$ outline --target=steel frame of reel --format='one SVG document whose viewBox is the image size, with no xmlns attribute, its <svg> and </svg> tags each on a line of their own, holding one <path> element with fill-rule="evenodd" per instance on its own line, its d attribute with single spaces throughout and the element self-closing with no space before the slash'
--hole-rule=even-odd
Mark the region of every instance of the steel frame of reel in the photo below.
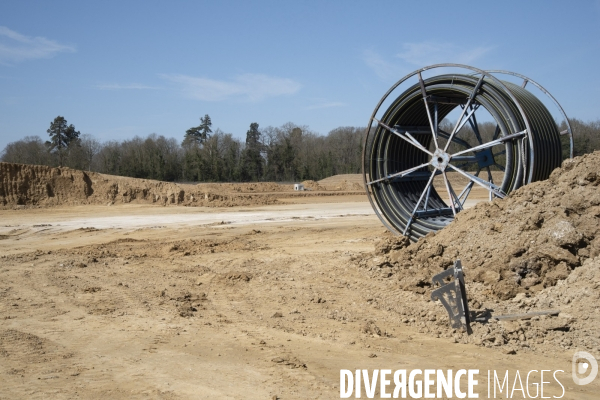
<svg viewBox="0 0 600 400">
<path fill-rule="evenodd" d="M 367 126 L 363 148 L 363 179 L 369 200 L 376 214 L 385 226 L 394 233 L 409 236 L 413 242 L 430 232 L 442 229 L 462 210 L 474 184 L 488 190 L 490 200 L 503 197 L 525 184 L 548 178 L 553 169 L 561 165 L 563 145 L 560 135 L 568 135 L 569 156 L 572 157 L 573 137 L 569 121 L 563 109 L 549 92 L 536 82 L 522 75 L 506 71 L 486 71 L 460 64 L 437 64 L 417 70 L 407 75 L 391 87 L 378 103 Z M 548 96 L 558 108 L 568 128 L 560 133 L 552 116 L 542 102 L 525 88 L 529 82 Z M 495 120 L 496 128 L 491 138 L 482 138 L 476 112 L 481 107 Z M 376 117 L 383 104 L 405 82 L 416 75 L 418 82 L 405 90 L 394 100 L 380 118 Z M 438 68 L 457 68 L 467 70 L 468 74 L 449 73 L 423 79 L 422 72 Z M 461 114 L 450 132 L 441 129 L 439 123 L 458 106 Z M 448 177 L 449 172 L 461 175 L 467 182 L 460 192 L 455 191 Z M 499 79 L 494 75 L 509 75 L 523 80 L 521 86 Z M 445 193 L 438 193 L 433 184 L 435 176 L 443 177 Z M 458 137 L 468 123 L 473 137 L 467 138 Z M 492 169 L 502 172 L 502 181 L 494 182 Z M 478 175 L 483 171 L 487 172 L 486 178 Z"/>
</svg>

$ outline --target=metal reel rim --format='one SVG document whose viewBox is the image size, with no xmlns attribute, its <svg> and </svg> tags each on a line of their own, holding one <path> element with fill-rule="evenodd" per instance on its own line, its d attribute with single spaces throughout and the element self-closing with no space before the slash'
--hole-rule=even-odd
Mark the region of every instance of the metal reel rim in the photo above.
<svg viewBox="0 0 600 400">
<path fill-rule="evenodd" d="M 544 87 L 536 81 L 524 75 L 515 72 L 504 70 L 486 70 L 490 73 L 495 74 L 504 74 L 514 76 L 522 79 L 526 82 L 533 84 L 535 86 L 547 96 L 549 97 L 556 106 L 564 118 L 566 124 L 569 137 L 569 142 L 570 146 L 569 153 L 569 158 L 573 158 L 573 153 L 574 143 L 572 127 L 571 127 L 569 119 L 565 112 L 563 108 L 553 95 Z"/>
</svg>

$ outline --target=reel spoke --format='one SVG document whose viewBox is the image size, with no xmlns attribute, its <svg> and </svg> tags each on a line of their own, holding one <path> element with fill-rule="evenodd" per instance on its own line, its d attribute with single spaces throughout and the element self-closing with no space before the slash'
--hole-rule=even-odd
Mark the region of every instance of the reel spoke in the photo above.
<svg viewBox="0 0 600 400">
<path fill-rule="evenodd" d="M 493 184 L 493 176 L 490 167 L 488 167 L 490 166 L 486 167 L 488 174 L 488 181 Z M 489 201 L 492 201 L 493 197 L 493 196 L 492 192 L 489 192 Z"/>
<path fill-rule="evenodd" d="M 478 177 L 477 177 L 466 172 L 453 166 L 452 164 L 448 164 L 448 166 L 467 178 L 486 189 L 498 197 L 503 198 L 506 196 L 504 193 L 500 192 L 498 187 L 495 185 Z"/>
<path fill-rule="evenodd" d="M 475 113 L 473 112 L 472 116 L 469 120 L 469 123 L 471 127 L 472 128 L 476 138 L 478 140 L 479 144 L 483 144 L 479 129 L 477 122 Z M 473 106 L 470 107 L 474 108 Z"/>
<path fill-rule="evenodd" d="M 397 136 L 411 144 L 431 156 L 433 156 L 433 154 L 428 150 L 411 135 L 407 132 L 403 134 L 395 129 L 374 118 L 372 119 L 385 128 L 389 131 L 393 133 Z"/>
<path fill-rule="evenodd" d="M 469 195 L 474 184 L 474 182 L 473 181 L 469 181 L 465 187 L 461 192 L 458 197 L 459 201 L 464 195 L 464 200 L 462 200 L 461 205 L 464 209 L 464 205 Z M 479 168 L 475 174 L 477 178 L 481 170 Z"/>
<path fill-rule="evenodd" d="M 406 235 L 406 233 L 410 227 L 419 207 L 420 204 L 424 196 L 429 190 L 437 171 L 435 170 L 434 170 L 431 175 L 427 183 L 425 188 L 421 194 L 413 211 L 405 227 L 403 235 Z"/>
<path fill-rule="evenodd" d="M 444 181 L 445 185 L 448 195 L 453 215 L 456 216 L 456 211 L 453 197 L 451 191 L 450 185 L 445 171 L 442 171 Z"/>
<path fill-rule="evenodd" d="M 435 108 L 436 116 L 436 124 L 435 128 L 432 121 L 427 99 L 427 95 L 421 73 L 419 71 L 419 79 L 421 90 L 422 95 L 425 106 L 432 135 L 436 149 L 438 148 L 437 135 L 437 102 Z"/>
<path fill-rule="evenodd" d="M 367 182 L 367 185 L 371 185 L 382 181 L 391 179 L 397 177 L 402 177 L 407 175 L 420 169 L 429 165 L 429 163 L 425 163 L 420 165 L 400 172 L 392 174 L 389 175 L 379 179 L 373 181 Z"/>
<path fill-rule="evenodd" d="M 501 131 L 500 127 L 501 126 L 497 125 L 496 126 L 492 140 L 496 140 L 498 138 Z"/>
<path fill-rule="evenodd" d="M 474 152 L 480 150 L 486 149 L 502 143 L 506 141 L 515 139 L 520 138 L 526 134 L 528 130 L 524 130 L 519 132 L 485 143 L 481 145 L 470 148 L 459 152 L 452 155 L 453 157 L 470 152 Z"/>
<path fill-rule="evenodd" d="M 460 116 L 458 119 L 456 124 L 444 149 L 444 151 L 447 151 L 449 145 L 453 137 L 462 127 L 466 121 L 463 121 L 464 114 L 471 104 L 484 79 L 484 75 L 482 74 L 479 80 L 475 86 L 469 97 L 466 105 L 464 106 Z M 467 118 L 470 118 L 470 114 Z M 475 111 L 473 110 L 471 114 Z"/>
<path fill-rule="evenodd" d="M 462 146 L 466 149 L 468 149 L 472 148 L 472 147 L 469 143 L 464 140 L 457 137 L 452 138 L 452 142 Z M 438 129 L 438 136 L 439 136 L 447 140 L 450 138 L 450 134 L 440 129 Z"/>
</svg>

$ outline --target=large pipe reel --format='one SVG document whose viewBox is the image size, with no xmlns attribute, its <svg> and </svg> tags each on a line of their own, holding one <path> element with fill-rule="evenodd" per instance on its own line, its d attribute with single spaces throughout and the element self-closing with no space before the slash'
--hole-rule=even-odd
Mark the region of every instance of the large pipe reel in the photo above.
<svg viewBox="0 0 600 400">
<path fill-rule="evenodd" d="M 565 155 L 572 156 L 572 131 L 564 111 L 552 96 L 537 83 L 521 75 L 505 71 L 484 71 L 468 66 L 453 64 L 439 64 L 417 70 L 398 81 L 382 98 L 373 112 L 366 131 L 363 154 L 363 177 L 368 197 L 378 217 L 389 230 L 416 240 L 430 232 L 442 229 L 467 205 L 467 199 L 475 187 L 485 190 L 489 199 L 502 198 L 512 191 L 528 183 L 548 178 L 553 169 L 561 165 L 564 147 Z M 529 82 L 549 97 L 559 110 L 567 128 L 561 133 L 555 119 L 542 102 L 525 87 Z M 447 70 L 451 67 L 464 73 L 446 73 L 423 79 L 423 72 L 438 68 Z M 498 79 L 497 75 L 507 75 L 520 80 L 520 84 Z M 394 99 L 402 86 L 409 86 Z M 449 124 L 447 117 L 456 118 L 455 123 Z M 382 110 L 383 103 L 390 103 L 386 110 Z"/>
</svg>

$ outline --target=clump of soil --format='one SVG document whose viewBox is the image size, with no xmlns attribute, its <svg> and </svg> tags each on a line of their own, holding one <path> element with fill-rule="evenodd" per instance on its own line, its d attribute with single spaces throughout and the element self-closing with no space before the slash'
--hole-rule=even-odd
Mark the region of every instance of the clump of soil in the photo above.
<svg viewBox="0 0 600 400">
<path fill-rule="evenodd" d="M 385 237 L 376 249 L 375 264 L 397 279 L 402 289 L 422 294 L 430 293 L 432 276 L 450 267 L 456 259 L 461 259 L 465 271 L 466 281 L 480 283 L 485 287 L 485 296 L 502 300 L 512 299 L 519 294 L 534 294 L 567 278 L 574 269 L 581 266 L 585 260 L 600 255 L 600 151 L 565 161 L 562 166 L 553 172 L 548 180 L 530 184 L 512 193 L 506 198 L 478 204 L 473 208 L 460 213 L 451 224 L 439 232 L 430 234 L 415 243 L 409 243 L 405 238 Z M 369 261 L 364 260 L 363 265 L 368 266 Z"/>
</svg>

